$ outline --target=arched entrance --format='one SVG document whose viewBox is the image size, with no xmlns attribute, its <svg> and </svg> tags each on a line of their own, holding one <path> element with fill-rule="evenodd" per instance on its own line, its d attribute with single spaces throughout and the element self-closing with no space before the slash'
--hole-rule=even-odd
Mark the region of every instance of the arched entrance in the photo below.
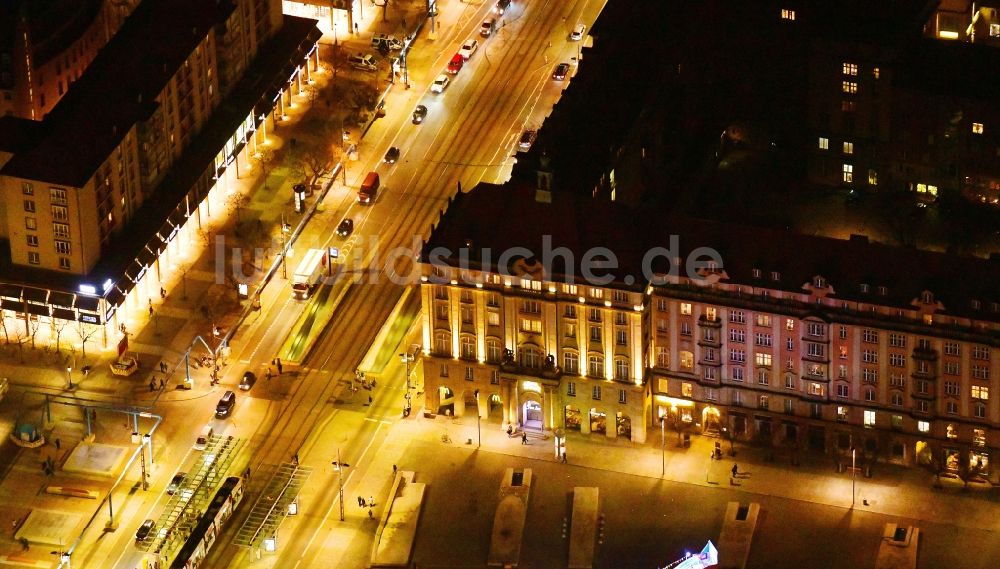
<svg viewBox="0 0 1000 569">
<path fill-rule="evenodd" d="M 720 413 L 718 409 L 711 406 L 706 406 L 702 412 L 702 430 L 703 434 L 712 435 L 718 435 L 720 430 Z"/>
<path fill-rule="evenodd" d="M 567 405 L 565 408 L 565 428 L 569 430 L 581 431 L 582 415 L 580 409 L 571 405 Z"/>
<path fill-rule="evenodd" d="M 523 405 L 522 411 L 523 419 L 523 426 L 526 428 L 539 429 L 543 429 L 543 416 L 541 404 L 539 402 L 532 400 L 528 400 Z"/>
<path fill-rule="evenodd" d="M 616 430 L 617 436 L 627 438 L 631 440 L 632 433 L 631 420 L 629 417 L 620 412 L 616 413 Z"/>
<path fill-rule="evenodd" d="M 605 434 L 607 433 L 606 418 L 606 413 L 595 408 L 590 409 L 590 416 L 591 432 Z"/>
<path fill-rule="evenodd" d="M 448 386 L 439 386 L 438 390 L 439 400 L 439 407 L 437 413 L 449 416 L 454 415 L 454 393 Z"/>
<path fill-rule="evenodd" d="M 491 394 L 488 399 L 488 407 L 487 412 L 489 417 L 496 417 L 495 413 L 502 411 L 502 407 L 503 405 L 501 396 L 498 394 Z"/>
</svg>

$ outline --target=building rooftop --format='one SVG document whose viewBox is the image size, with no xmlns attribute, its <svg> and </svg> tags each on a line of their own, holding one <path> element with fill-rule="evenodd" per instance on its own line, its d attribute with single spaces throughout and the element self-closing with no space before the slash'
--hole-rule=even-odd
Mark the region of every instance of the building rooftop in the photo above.
<svg viewBox="0 0 1000 569">
<path fill-rule="evenodd" d="M 102 49 L 86 71 L 42 122 L 42 132 L 36 145 L 17 154 L 0 170 L 2 174 L 39 180 L 55 184 L 82 187 L 134 125 L 148 117 L 155 108 L 155 100 L 178 69 L 215 24 L 222 22 L 236 7 L 231 3 L 200 0 L 143 0 L 112 40 Z"/>
<path fill-rule="evenodd" d="M 647 208 L 633 212 L 620 203 L 597 200 L 568 192 L 552 193 L 550 204 L 537 200 L 534 187 L 512 184 L 504 186 L 483 183 L 468 193 L 458 193 L 440 218 L 424 248 L 422 257 L 426 262 L 435 248 L 442 247 L 453 253 L 439 257 L 451 265 L 457 265 L 458 251 L 471 245 L 470 268 L 486 265 L 495 272 L 500 254 L 515 247 L 526 247 L 529 267 L 535 259 L 545 265 L 545 251 L 563 247 L 571 253 L 575 269 L 569 268 L 563 257 L 553 256 L 548 279 L 586 283 L 579 268 L 586 251 L 599 247 L 614 252 L 619 268 L 594 273 L 614 275 L 614 282 L 643 290 L 649 280 L 644 276 L 643 256 L 657 247 L 670 248 L 674 236 L 678 243 L 675 251 L 657 257 L 648 274 L 667 272 L 666 258 L 691 259 L 696 248 L 710 247 L 720 254 L 728 283 L 799 293 L 815 276 L 821 276 L 833 287 L 832 297 L 843 300 L 912 309 L 911 302 L 927 289 L 950 315 L 1000 322 L 1000 287 L 1000 262 L 876 244 L 861 238 L 849 241 L 777 231 L 692 218 L 662 217 Z M 862 292 L 861 284 L 869 284 L 869 292 Z M 974 309 L 972 301 L 980 301 L 980 309 Z M 484 248 L 490 249 L 488 264 Z"/>
<path fill-rule="evenodd" d="M 320 34 L 314 20 L 285 15 L 282 27 L 260 50 L 257 57 L 199 133 L 167 174 L 154 193 L 146 200 L 134 219 L 115 239 L 114 246 L 104 252 L 96 265 L 85 277 L 21 266 L 12 267 L 9 248 L 0 247 L 0 274 L 9 275 L 17 274 L 19 278 L 6 280 L 57 290 L 76 291 L 81 282 L 98 285 L 108 280 L 120 280 L 149 243 L 158 243 L 157 233 L 166 225 L 169 216 L 176 224 L 183 220 L 184 197 L 206 171 L 232 134 L 251 112 L 262 113 L 268 110 L 257 106 L 272 103 L 278 90 L 294 69 L 296 62 L 306 55 L 306 48 L 319 40 Z M 0 134 L 3 123 L 0 119 Z"/>
</svg>

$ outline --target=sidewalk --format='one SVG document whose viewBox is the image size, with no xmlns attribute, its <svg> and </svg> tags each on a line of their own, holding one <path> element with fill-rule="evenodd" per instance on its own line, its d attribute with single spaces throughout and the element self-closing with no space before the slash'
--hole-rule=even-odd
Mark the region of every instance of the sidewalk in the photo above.
<svg viewBox="0 0 1000 569">
<path fill-rule="evenodd" d="M 652 431 L 646 445 L 617 441 L 600 436 L 570 432 L 567 436 L 567 458 L 570 465 L 669 480 L 693 485 L 724 488 L 850 509 L 852 479 L 849 472 L 837 474 L 833 457 L 801 455 L 798 466 L 791 466 L 788 459 L 767 461 L 768 449 L 735 445 L 736 456 L 729 456 L 729 441 L 722 441 L 723 460 L 710 459 L 717 438 L 692 436 L 690 448 L 678 448 L 676 433 L 668 433 L 661 456 L 660 436 Z M 856 508 L 895 517 L 939 522 L 945 520 L 961 527 L 992 530 L 996 524 L 995 494 L 992 490 L 962 491 L 960 481 L 935 490 L 932 475 L 922 470 L 878 463 L 873 478 L 856 477 Z M 474 444 L 467 449 L 476 451 L 476 419 L 437 416 L 431 419 L 415 414 L 401 423 L 414 438 L 441 443 L 443 435 L 448 435 L 454 445 L 462 447 L 470 437 Z M 529 445 L 522 445 L 519 437 L 509 438 L 496 422 L 482 424 L 482 451 L 556 462 L 553 438 L 529 437 Z M 730 486 L 730 469 L 738 464 L 741 477 Z M 422 408 L 420 401 L 414 407 Z"/>
</svg>

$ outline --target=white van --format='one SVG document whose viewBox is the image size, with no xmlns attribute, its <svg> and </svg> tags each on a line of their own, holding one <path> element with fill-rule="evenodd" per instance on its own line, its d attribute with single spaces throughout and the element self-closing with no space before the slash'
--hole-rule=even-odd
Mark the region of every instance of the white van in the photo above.
<svg viewBox="0 0 1000 569">
<path fill-rule="evenodd" d="M 214 433 L 214 428 L 210 425 L 206 425 L 202 430 L 193 446 L 193 450 L 205 450 L 210 439 Z"/>
</svg>

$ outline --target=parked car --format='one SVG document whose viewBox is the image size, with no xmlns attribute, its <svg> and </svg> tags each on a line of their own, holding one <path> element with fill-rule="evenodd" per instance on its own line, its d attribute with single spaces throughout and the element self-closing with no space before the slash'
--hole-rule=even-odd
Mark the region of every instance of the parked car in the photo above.
<svg viewBox="0 0 1000 569">
<path fill-rule="evenodd" d="M 436 93 L 443 93 L 450 83 L 450 79 L 447 75 L 442 73 L 436 78 L 431 87 L 431 92 Z"/>
<path fill-rule="evenodd" d="M 135 533 L 135 537 L 136 541 L 142 541 L 149 537 L 153 531 L 155 527 L 155 521 L 152 519 L 146 519 L 140 526 Z"/>
<path fill-rule="evenodd" d="M 371 47 L 376 48 L 381 47 L 379 46 L 384 45 L 391 50 L 401 50 L 403 47 L 403 42 L 394 36 L 378 33 L 373 35 L 371 42 Z"/>
<path fill-rule="evenodd" d="M 479 44 L 478 40 L 470 38 L 463 44 L 458 53 L 463 57 L 463 59 L 467 60 L 475 53 L 478 48 Z"/>
<path fill-rule="evenodd" d="M 427 116 L 427 107 L 423 105 L 417 105 L 414 110 L 412 114 L 412 124 L 421 124 Z"/>
<path fill-rule="evenodd" d="M 519 150 L 528 150 L 533 143 L 538 133 L 534 130 L 525 130 L 522 134 L 519 140 L 518 144 Z"/>
<path fill-rule="evenodd" d="M 558 80 L 561 81 L 565 79 L 570 67 L 569 63 L 562 62 L 556 66 L 552 76 L 554 80 Z"/>
<path fill-rule="evenodd" d="M 246 371 L 243 375 L 241 380 L 239 384 L 239 389 L 243 391 L 247 391 L 252 388 L 256 381 L 256 375 L 250 371 Z"/>
<path fill-rule="evenodd" d="M 172 495 L 177 492 L 182 485 L 187 475 L 187 472 L 179 472 L 174 475 L 170 482 L 169 482 L 166 490 L 168 494 Z"/>
<path fill-rule="evenodd" d="M 349 218 L 346 218 L 341 221 L 336 230 L 337 235 L 343 238 L 349 237 L 353 233 L 354 225 L 353 219 Z"/>
<path fill-rule="evenodd" d="M 580 23 L 575 26 L 569 36 L 570 41 L 579 41 L 583 38 L 586 27 L 584 24 Z"/>
<path fill-rule="evenodd" d="M 377 71 L 377 60 L 371 54 L 365 55 L 357 54 L 348 57 L 348 64 L 354 68 L 365 71 Z"/>
<path fill-rule="evenodd" d="M 400 155 L 400 148 L 392 146 L 388 149 L 384 157 L 384 162 L 389 164 L 393 164 L 399 159 Z"/>
<path fill-rule="evenodd" d="M 488 17 L 481 23 L 480 33 L 481 37 L 487 38 L 491 35 L 495 28 L 496 22 L 496 18 L 492 17 Z"/>
</svg>

